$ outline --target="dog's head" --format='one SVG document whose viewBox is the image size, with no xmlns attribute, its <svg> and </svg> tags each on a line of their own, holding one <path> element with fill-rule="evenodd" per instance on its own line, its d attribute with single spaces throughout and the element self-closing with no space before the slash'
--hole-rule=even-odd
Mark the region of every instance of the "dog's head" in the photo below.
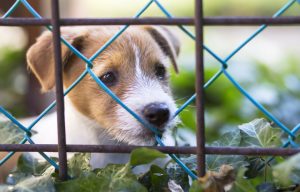
<svg viewBox="0 0 300 192">
<path fill-rule="evenodd" d="M 177 72 L 176 58 L 179 51 L 179 42 L 175 35 L 167 29 L 163 27 L 144 26 L 140 27 L 134 26 L 129 28 L 97 57 L 93 62 L 93 70 L 98 77 L 108 87 L 131 109 L 146 121 L 158 128 L 162 130 L 174 126 L 176 120 L 172 119 L 176 109 L 175 103 L 172 97 L 168 81 L 169 75 L 167 68 L 171 62 Z M 150 130 L 144 127 L 124 109 L 113 100 L 109 95 L 105 93 L 88 74 L 68 95 L 69 99 L 76 109 L 86 116 L 96 121 L 109 135 L 113 136 L 116 140 L 131 144 L 152 144 L 154 141 L 153 135 Z M 45 32 L 38 38 L 36 43 L 28 50 L 27 55 L 28 66 L 37 78 L 42 86 L 42 91 L 46 92 L 54 88 L 55 84 L 53 47 L 52 40 L 52 34 L 49 32 Z M 98 49 L 106 43 L 109 38 L 120 29 L 117 27 L 75 27 L 71 28 L 61 28 L 61 35 L 79 51 L 88 58 L 92 56 Z M 62 44 L 62 59 L 64 71 L 63 75 L 64 87 L 67 88 L 78 78 L 85 69 L 85 63 L 71 52 L 66 46 Z"/>
</svg>

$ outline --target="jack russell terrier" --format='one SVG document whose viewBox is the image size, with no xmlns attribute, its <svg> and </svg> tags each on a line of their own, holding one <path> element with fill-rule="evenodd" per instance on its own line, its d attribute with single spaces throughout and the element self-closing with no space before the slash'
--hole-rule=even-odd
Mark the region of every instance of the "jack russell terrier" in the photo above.
<svg viewBox="0 0 300 192">
<path fill-rule="evenodd" d="M 143 119 L 168 135 L 168 130 L 176 125 L 179 119 L 173 118 L 176 108 L 175 102 L 172 96 L 168 82 L 169 74 L 167 69 L 171 63 L 177 73 L 176 58 L 179 52 L 180 43 L 176 36 L 165 27 L 143 26 L 131 26 L 93 61 L 93 70 L 100 80 L 116 94 L 126 105 Z M 155 141 L 153 133 L 142 125 L 98 86 L 96 82 L 88 74 L 65 98 L 66 144 L 129 145 L 154 145 Z M 55 85 L 53 44 L 51 32 L 44 32 L 30 48 L 27 53 L 27 60 L 28 66 L 40 83 L 43 92 L 52 91 Z M 112 26 L 102 27 L 88 26 L 90 27 L 67 27 L 61 28 L 61 35 L 71 44 L 86 57 L 90 57 L 116 33 L 121 28 Z M 85 62 L 72 53 L 63 43 L 62 45 L 63 81 L 65 89 L 69 87 L 85 69 Z M 38 133 L 31 138 L 36 144 L 57 144 L 57 135 L 56 112 L 44 117 L 34 128 Z M 91 167 L 103 167 L 109 163 L 124 163 L 128 161 L 129 155 L 123 154 L 99 153 L 93 153 L 91 157 Z M 35 118 L 22 120 L 23 125 L 28 126 Z M 42 157 L 37 153 L 32 153 L 37 159 Z M 173 144 L 171 139 L 167 139 L 167 145 Z M 57 153 L 46 153 L 51 156 L 57 156 Z"/>
</svg>

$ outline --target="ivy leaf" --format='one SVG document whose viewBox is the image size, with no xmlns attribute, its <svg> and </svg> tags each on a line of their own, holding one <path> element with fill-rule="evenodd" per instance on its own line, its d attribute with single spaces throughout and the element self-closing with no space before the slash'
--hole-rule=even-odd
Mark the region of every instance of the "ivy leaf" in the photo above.
<svg viewBox="0 0 300 192">
<path fill-rule="evenodd" d="M 122 165 L 116 165 L 112 164 L 102 169 L 95 170 L 97 177 L 103 179 L 104 183 L 108 183 L 108 185 L 104 185 L 103 187 L 104 187 L 102 191 L 147 191 L 145 187 L 137 181 L 137 176 L 132 173 L 130 167 L 132 167 L 128 164 Z"/>
<path fill-rule="evenodd" d="M 150 192 L 162 191 L 163 192 L 169 192 L 168 186 L 169 178 L 168 174 L 165 171 L 165 170 L 156 165 L 151 165 L 150 170 L 139 179 L 139 182 L 143 184 L 148 190 Z"/>
<path fill-rule="evenodd" d="M 243 167 L 241 168 L 240 168 L 237 174 L 236 180 L 234 181 L 233 186 L 230 190 L 230 192 L 256 192 L 256 190 L 254 186 L 250 181 L 249 179 L 245 179 L 244 177 L 245 173 L 247 170 L 247 168 Z"/>
<path fill-rule="evenodd" d="M 284 185 L 287 185 L 291 183 L 292 182 L 296 184 L 299 184 L 300 182 L 300 163 L 299 165 L 300 159 L 300 153 L 289 158 L 283 162 L 273 167 L 273 175 L 276 180 L 280 183 Z"/>
<path fill-rule="evenodd" d="M 59 182 L 55 183 L 55 188 L 57 192 L 65 192 L 72 191 L 77 192 L 75 191 L 85 192 L 100 191 L 100 189 L 104 186 L 109 184 L 104 182 L 107 180 L 102 180 L 99 178 L 94 174 L 90 174 L 90 175 L 83 176 L 79 178 L 66 181 L 62 182 Z"/>
<path fill-rule="evenodd" d="M 163 169 L 156 165 L 151 165 L 150 170 L 150 175 L 152 187 L 150 188 L 153 189 L 148 191 L 168 191 L 168 185 L 169 177 L 165 171 Z"/>
<path fill-rule="evenodd" d="M 27 153 L 24 153 L 19 157 L 16 169 L 12 172 L 9 175 L 7 179 L 8 184 L 15 185 L 25 179 L 28 179 L 28 177 L 33 176 L 37 177 L 46 175 L 50 177 L 51 173 L 53 173 L 54 169 L 48 162 L 44 161 L 39 161 L 31 156 L 31 155 Z"/>
<path fill-rule="evenodd" d="M 138 191 L 145 192 L 147 191 L 145 187 L 137 181 L 137 179 L 135 175 L 131 173 L 130 164 L 122 165 L 111 164 L 106 167 L 101 169 L 97 169 L 92 172 L 88 174 L 81 174 L 81 176 L 75 179 L 62 182 L 57 182 L 55 185 L 57 192 L 72 191 L 77 192 L 107 191 L 111 192 L 118 191 L 127 192 L 134 191 Z"/>
<path fill-rule="evenodd" d="M 115 178 L 122 178 L 127 177 L 135 179 L 137 177 L 131 172 L 130 167 L 128 164 L 110 164 L 103 168 L 99 168 L 94 170 L 93 172 L 99 177 L 104 177 L 110 180 L 112 180 Z"/>
<path fill-rule="evenodd" d="M 46 161 L 40 161 L 36 159 L 28 153 L 24 153 L 18 158 L 17 168 L 15 172 L 32 174 L 33 175 L 40 175 L 44 174 L 46 170 L 50 167 L 51 167 L 50 163 L 49 163 Z M 54 158 L 53 158 L 51 159 L 58 160 Z"/>
<path fill-rule="evenodd" d="M 55 189 L 54 184 L 50 177 L 50 175 L 43 175 L 45 176 L 40 176 L 34 177 L 36 176 L 30 176 L 25 178 L 19 182 L 14 186 L 10 188 L 12 190 L 10 191 L 23 192 L 27 191 L 29 192 L 40 191 L 55 192 Z"/>
<path fill-rule="evenodd" d="M 90 163 L 91 154 L 89 153 L 77 153 L 69 160 L 68 161 L 68 175 L 72 178 L 81 176 L 83 174 L 87 174 L 87 173 L 92 171 L 92 169 Z"/>
<path fill-rule="evenodd" d="M 8 121 L 1 121 L 0 124 L 0 143 L 3 144 L 16 144 L 20 142 L 23 138 L 24 136 L 24 132 L 14 124 L 12 122 Z"/>
<path fill-rule="evenodd" d="M 239 126 L 239 128 L 241 131 L 242 140 L 241 141 L 241 146 L 254 147 L 266 147 L 264 148 L 271 147 L 277 147 L 281 145 L 281 141 L 280 138 L 282 134 L 282 133 L 281 129 L 275 128 L 272 127 L 269 122 L 264 119 L 256 119 L 250 122 Z"/>
<path fill-rule="evenodd" d="M 263 158 L 259 157 L 255 157 L 256 156 L 252 157 L 247 157 L 246 160 L 249 164 L 245 167 L 249 168 L 247 169 L 244 176 L 248 179 L 254 178 L 258 176 L 263 169 L 262 168 L 266 166 L 266 162 Z"/>
<path fill-rule="evenodd" d="M 279 147 L 281 144 L 281 138 L 282 132 L 280 129 L 272 127 L 269 122 L 264 119 L 256 119 L 250 122 L 239 126 L 239 127 L 241 134 L 241 146 L 248 147 L 261 147 L 265 148 L 270 147 Z M 267 166 L 265 157 L 247 157 L 246 161 L 250 163 L 247 166 L 248 169 L 245 173 L 245 177 L 250 178 L 254 178 L 258 176 L 261 172 L 265 166 Z"/>
<path fill-rule="evenodd" d="M 241 136 L 239 131 L 233 130 L 228 132 L 227 132 L 221 136 L 221 139 L 212 143 L 212 146 L 223 146 L 221 145 L 230 146 L 239 146 L 241 141 Z"/>
<path fill-rule="evenodd" d="M 221 167 L 220 166 L 225 164 L 233 166 L 234 168 L 238 168 L 242 166 L 249 164 L 245 161 L 245 157 L 240 155 L 207 155 L 206 157 L 207 169 L 213 171 L 219 171 L 217 170 Z M 221 139 L 212 143 L 211 146 L 218 147 L 225 147 L 223 146 L 232 147 L 236 147 L 240 145 L 241 139 L 241 135 L 239 131 L 234 130 L 226 133 L 221 136 Z"/>
<path fill-rule="evenodd" d="M 226 165 L 231 166 L 236 169 L 245 166 L 249 163 L 245 161 L 245 157 L 244 156 L 236 155 L 206 155 L 207 170 L 212 171 L 219 171 L 222 165 Z M 174 180 L 186 191 L 189 187 L 188 176 L 185 172 L 178 164 L 172 162 L 167 165 L 166 170 L 172 180 Z M 241 136 L 240 131 L 231 131 L 222 135 L 221 139 L 212 143 L 211 146 L 215 146 L 219 147 L 226 146 L 239 146 L 241 141 Z M 190 169 L 195 170 L 196 170 L 197 166 L 197 158 L 195 155 L 191 155 L 191 156 L 183 158 L 181 158 L 182 162 L 187 165 Z M 194 184 L 196 189 L 198 184 Z"/>
<path fill-rule="evenodd" d="M 39 161 L 31 156 L 30 154 L 26 153 L 24 153 L 19 157 L 16 170 L 15 170 L 10 174 L 9 175 L 7 179 L 7 183 L 11 185 L 9 185 L 9 190 L 18 192 L 21 191 L 46 191 L 53 192 L 55 191 L 54 184 L 51 178 L 51 175 L 54 171 L 54 167 L 51 166 L 48 162 L 44 161 Z"/>
<path fill-rule="evenodd" d="M 130 159 L 130 165 L 135 166 L 140 165 L 147 164 L 158 158 L 166 158 L 166 155 L 163 153 L 159 151 L 154 149 L 151 149 L 143 147 L 141 148 L 139 148 L 132 151 Z"/>
</svg>

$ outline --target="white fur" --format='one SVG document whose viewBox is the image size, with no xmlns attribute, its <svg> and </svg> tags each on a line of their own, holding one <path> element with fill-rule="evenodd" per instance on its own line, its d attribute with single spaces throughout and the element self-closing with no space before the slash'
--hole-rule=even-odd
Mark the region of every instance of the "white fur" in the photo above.
<svg viewBox="0 0 300 192">
<path fill-rule="evenodd" d="M 136 72 L 134 85 L 133 85 L 125 92 L 123 103 L 140 116 L 142 116 L 141 112 L 146 105 L 157 102 L 161 103 L 165 103 L 168 105 L 170 112 L 170 118 L 169 124 L 165 127 L 173 127 L 177 123 L 177 119 L 171 120 L 172 116 L 176 110 L 176 105 L 172 97 L 167 93 L 163 89 L 161 83 L 158 79 L 153 79 L 148 76 L 142 71 L 140 61 L 140 56 L 141 58 L 139 47 L 132 43 L 135 54 L 135 70 Z M 124 141 L 130 144 L 149 145 L 153 145 L 154 141 L 154 138 L 145 138 L 140 136 L 145 132 L 145 128 L 131 115 L 123 108 L 119 105 L 117 111 L 117 115 L 119 118 L 119 127 L 123 130 L 127 131 L 128 134 L 121 134 L 118 138 L 119 140 Z"/>
<path fill-rule="evenodd" d="M 93 120 L 83 115 L 75 109 L 67 97 L 65 100 L 65 118 L 66 136 L 66 140 L 67 144 L 88 144 L 111 145 L 119 143 L 107 135 L 109 134 L 104 133 L 102 128 Z M 32 139 L 36 144 L 57 144 L 57 127 L 56 112 L 47 115 L 43 118 L 35 125 L 33 130 L 39 132 L 33 136 Z M 97 153 L 93 153 L 91 159 L 91 164 L 93 168 L 99 167 L 103 167 L 110 163 L 124 163 L 128 161 L 129 155 L 125 154 Z M 21 121 L 26 127 L 33 122 L 34 118 L 26 119 Z M 42 157 L 37 153 L 30 153 L 35 157 L 42 160 Z M 56 153 L 45 153 L 51 156 L 56 157 L 59 155 Z M 74 154 L 69 153 L 68 157 L 70 157 Z"/>
</svg>

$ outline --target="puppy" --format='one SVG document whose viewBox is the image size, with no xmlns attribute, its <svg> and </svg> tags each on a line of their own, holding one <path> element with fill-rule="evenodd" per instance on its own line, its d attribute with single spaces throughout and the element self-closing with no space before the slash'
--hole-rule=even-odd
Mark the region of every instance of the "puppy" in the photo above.
<svg viewBox="0 0 300 192">
<path fill-rule="evenodd" d="M 126 105 L 146 121 L 164 132 L 175 126 L 177 119 L 173 119 L 176 107 L 168 82 L 169 74 L 167 69 L 171 63 L 177 73 L 176 58 L 179 52 L 179 42 L 176 36 L 166 28 L 150 26 L 131 26 L 93 61 L 93 71 L 105 85 L 111 89 Z M 155 141 L 153 133 L 142 125 L 107 94 L 103 91 L 90 75 L 86 75 L 82 80 L 65 98 L 66 144 L 129 145 L 154 145 Z M 28 66 L 40 83 L 43 92 L 52 91 L 55 85 L 53 44 L 51 32 L 44 32 L 30 48 L 27 53 L 27 60 Z M 61 29 L 61 35 L 71 44 L 86 57 L 89 58 L 121 28 L 113 26 L 104 27 L 67 27 Z M 85 71 L 85 62 L 73 54 L 63 43 L 62 46 L 63 80 L 65 90 Z M 34 128 L 38 133 L 32 137 L 33 141 L 38 144 L 57 144 L 56 112 L 44 117 Z M 91 159 L 92 168 L 103 167 L 109 163 L 127 163 L 129 156 L 125 154 L 93 153 Z M 35 118 L 22 120 L 23 125 L 29 125 Z M 33 152 L 34 157 L 41 158 L 39 154 Z M 57 153 L 47 154 L 56 157 Z"/>
<path fill-rule="evenodd" d="M 177 120 L 173 118 L 176 108 L 168 82 L 169 75 L 167 69 L 170 61 L 177 72 L 176 56 L 179 52 L 179 41 L 173 33 L 164 27 L 142 26 L 134 26 L 129 28 L 93 61 L 93 70 L 100 80 L 104 83 L 131 109 L 146 121 L 163 131 L 175 125 Z M 152 132 L 143 126 L 99 87 L 99 86 L 88 74 L 66 97 L 65 101 L 66 109 L 66 139 L 68 144 L 117 144 L 153 145 L 155 141 Z M 27 58 L 28 66 L 40 82 L 43 93 L 52 90 L 55 86 L 52 36 L 51 32 L 45 32 L 27 52 Z M 63 37 L 85 56 L 89 58 L 117 32 L 119 27 L 90 27 L 62 28 L 61 33 Z M 85 63 L 71 52 L 66 46 L 62 44 L 63 78 L 65 88 L 69 87 L 85 69 Z M 32 139 L 37 143 L 57 143 L 56 113 L 53 113 L 36 125 L 37 134 Z M 102 167 L 109 163 L 123 163 L 128 160 L 128 156 L 123 154 L 93 154 L 91 161 L 92 167 Z"/>
</svg>

